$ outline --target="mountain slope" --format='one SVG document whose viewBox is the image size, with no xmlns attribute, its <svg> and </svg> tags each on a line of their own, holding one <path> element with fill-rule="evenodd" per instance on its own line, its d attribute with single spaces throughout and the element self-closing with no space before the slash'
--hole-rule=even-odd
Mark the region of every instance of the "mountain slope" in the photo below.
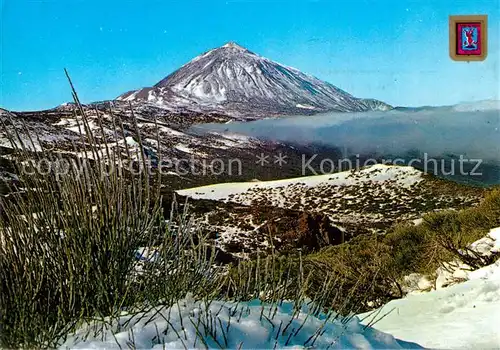
<svg viewBox="0 0 500 350">
<path fill-rule="evenodd" d="M 417 223 L 425 213 L 446 209 L 459 209 L 477 204 L 484 193 L 481 189 L 463 186 L 431 176 L 409 166 L 393 166 L 378 164 L 372 166 L 350 171 L 272 181 L 259 181 L 223 183 L 175 191 L 178 195 L 190 198 L 191 212 L 202 227 L 207 227 L 217 232 L 217 243 L 225 252 L 245 257 L 241 252 L 265 251 L 271 247 L 268 237 L 269 227 L 274 228 L 275 235 L 282 237 L 285 231 L 302 231 L 300 225 L 317 217 L 316 224 L 308 226 L 310 231 L 316 226 L 323 226 L 327 232 L 326 221 L 344 232 L 342 240 L 365 234 L 380 234 L 396 223 Z M 312 214 L 310 218 L 304 216 L 298 220 L 292 211 Z M 338 239 L 330 239 L 332 245 L 338 244 Z M 294 227 L 288 227 L 294 221 Z M 334 238 L 333 229 L 330 238 Z"/>
<path fill-rule="evenodd" d="M 162 105 L 188 107 L 189 105 L 207 107 L 226 112 L 255 115 L 292 114 L 309 114 L 327 111 L 338 111 L 343 112 L 391 109 L 389 105 L 373 99 L 359 99 L 328 83 L 289 67 L 280 64 L 260 56 L 234 43 L 230 43 L 209 51 L 197 57 L 153 86 L 125 93 L 116 100 L 139 102 L 149 102 Z"/>
</svg>

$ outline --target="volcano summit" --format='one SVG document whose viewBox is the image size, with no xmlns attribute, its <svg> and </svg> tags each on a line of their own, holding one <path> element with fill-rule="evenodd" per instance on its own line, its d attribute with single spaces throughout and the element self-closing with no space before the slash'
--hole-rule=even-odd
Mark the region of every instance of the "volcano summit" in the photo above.
<svg viewBox="0 0 500 350">
<path fill-rule="evenodd" d="M 195 58 L 153 86 L 127 92 L 119 96 L 117 100 L 139 103 L 146 102 L 171 108 L 179 107 L 204 112 L 216 112 L 233 115 L 246 116 L 267 116 L 289 114 L 308 115 L 327 111 L 348 112 L 391 109 L 392 107 L 378 100 L 357 98 L 331 84 L 299 71 L 262 57 L 233 42 L 230 42 L 223 46 L 209 51 Z"/>
</svg>

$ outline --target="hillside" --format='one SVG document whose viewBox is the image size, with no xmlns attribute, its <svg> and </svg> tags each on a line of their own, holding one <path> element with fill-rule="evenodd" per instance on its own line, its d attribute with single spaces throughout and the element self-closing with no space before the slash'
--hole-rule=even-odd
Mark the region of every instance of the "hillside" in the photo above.
<svg viewBox="0 0 500 350">
<path fill-rule="evenodd" d="M 377 165 L 354 171 L 273 181 L 260 181 L 218 184 L 175 191 L 177 194 L 191 198 L 190 204 L 197 221 L 208 231 L 216 232 L 216 240 L 223 250 L 233 253 L 255 253 L 256 249 L 268 250 L 270 246 L 269 230 L 270 226 L 276 238 L 275 245 L 280 246 L 280 241 L 298 240 L 298 246 L 305 250 L 331 244 L 338 244 L 353 237 L 363 234 L 382 233 L 396 223 L 417 222 L 425 213 L 447 209 L 459 209 L 477 204 L 484 193 L 482 189 L 460 185 L 433 177 L 411 167 Z"/>
</svg>

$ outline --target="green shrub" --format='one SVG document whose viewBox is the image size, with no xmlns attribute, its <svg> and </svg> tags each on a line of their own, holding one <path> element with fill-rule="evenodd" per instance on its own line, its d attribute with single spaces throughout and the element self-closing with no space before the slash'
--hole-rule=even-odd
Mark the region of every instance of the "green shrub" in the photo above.
<svg viewBox="0 0 500 350">
<path fill-rule="evenodd" d="M 349 302 L 353 304 L 348 308 L 358 308 L 362 311 L 382 305 L 393 298 L 402 296 L 402 292 L 397 281 L 397 277 L 392 268 L 391 248 L 384 243 L 382 237 L 371 235 L 363 235 L 354 238 L 347 243 L 328 248 L 316 254 L 311 254 L 304 259 L 306 270 L 310 269 L 318 279 L 326 272 L 331 272 L 338 280 L 343 294 L 355 290 L 356 294 L 350 297 Z M 316 285 L 310 292 L 316 293 L 321 291 L 320 286 Z"/>
<path fill-rule="evenodd" d="M 307 298 L 313 300 L 316 305 L 321 305 L 344 315 L 363 312 L 382 305 L 390 300 L 403 295 L 395 274 L 390 269 L 391 254 L 390 247 L 382 242 L 381 238 L 373 235 L 364 235 L 355 238 L 344 244 L 330 247 L 303 257 L 299 254 L 293 255 L 261 258 L 244 263 L 248 274 L 247 279 L 241 272 L 241 266 L 232 268 L 230 272 L 230 276 L 237 276 L 240 282 L 236 282 L 236 277 L 231 277 L 232 284 L 248 287 L 245 299 L 249 299 L 258 296 L 272 300 L 276 295 L 264 291 L 269 290 L 281 290 L 280 298 L 293 300 Z M 236 288 L 243 292 L 245 288 Z"/>
<path fill-rule="evenodd" d="M 404 274 L 415 272 L 426 274 L 430 274 L 444 262 L 448 262 L 457 258 L 477 268 L 491 263 L 489 258 L 485 260 L 470 252 L 466 255 L 462 254 L 470 244 L 487 235 L 491 228 L 500 226 L 500 189 L 493 189 L 488 192 L 483 200 L 478 206 L 457 211 L 451 210 L 429 213 L 423 216 L 423 222 L 419 225 L 400 224 L 391 229 L 386 236 L 386 241 L 393 249 L 394 262 L 397 270 Z"/>
<path fill-rule="evenodd" d="M 9 197 L 0 197 L 0 207 L 2 214 L 0 221 L 0 346 L 9 348 L 26 347 L 55 347 L 67 333 L 86 320 L 119 315 L 123 310 L 132 308 L 143 310 L 159 303 L 169 306 L 190 293 L 198 297 L 205 297 L 216 293 L 220 283 L 213 267 L 213 254 L 206 254 L 207 247 L 190 225 L 181 215 L 174 213 L 171 218 L 180 224 L 174 229 L 164 218 L 161 206 L 160 183 L 157 175 L 149 176 L 145 168 L 135 177 L 117 165 L 111 169 L 104 159 L 94 162 L 89 161 L 89 154 L 99 159 L 98 149 L 103 149 L 90 132 L 84 111 L 80 105 L 80 115 L 87 133 L 81 137 L 85 141 L 86 155 L 82 160 L 81 168 L 70 168 L 69 173 L 42 173 L 36 170 L 29 174 L 18 167 L 17 171 L 22 187 L 11 187 Z M 35 152 L 34 136 L 19 129 L 7 129 L 18 164 L 34 161 L 54 162 L 61 159 L 59 155 L 43 148 Z M 121 164 L 111 149 L 112 145 L 104 141 L 107 159 L 112 164 Z M 155 260 L 138 258 L 142 246 L 155 251 Z M 140 149 L 140 159 L 145 162 L 144 153 Z M 125 161 L 132 161 L 130 154 Z"/>
<path fill-rule="evenodd" d="M 391 267 L 394 273 L 400 277 L 418 271 L 432 272 L 436 265 L 434 261 L 438 258 L 433 254 L 432 243 L 429 232 L 423 225 L 416 226 L 408 224 L 403 224 L 397 226 L 384 237 L 384 243 L 388 245 L 391 249 Z"/>
<path fill-rule="evenodd" d="M 88 336 L 102 334 L 105 327 L 127 327 L 119 322 L 124 312 L 133 318 L 172 306 L 188 295 L 207 304 L 206 316 L 211 301 L 217 299 L 241 301 L 256 298 L 272 303 L 269 309 L 275 312 L 284 299 L 293 300 L 296 309 L 288 322 L 291 324 L 307 297 L 306 290 L 313 280 L 310 262 L 307 266 L 301 257 L 277 257 L 273 254 L 256 262 L 240 264 L 228 273 L 215 265 L 215 250 L 186 218 L 186 212 L 179 214 L 174 200 L 168 222 L 163 213 L 159 174 L 149 175 L 146 165 L 137 175 L 109 165 L 130 163 L 133 159 L 124 138 L 125 131 L 108 143 L 101 127 L 103 144 L 97 142 L 98 137 L 92 133 L 84 110 L 73 92 L 82 123 L 81 145 L 85 147 L 83 157 L 77 159 L 87 165 L 64 174 L 34 172 L 30 175 L 17 168 L 21 186 L 9 188 L 9 196 L 0 198 L 0 348 L 36 347 L 49 348 L 60 346 L 76 329 L 88 329 Z M 338 310 L 347 317 L 340 320 L 347 325 L 352 314 L 350 296 L 360 294 L 341 286 L 337 287 L 333 274 L 327 273 L 311 302 L 309 314 L 316 314 L 327 309 L 325 322 L 340 317 L 330 306 L 338 305 Z M 17 165 L 42 159 L 54 162 L 61 159 L 59 155 L 43 148 L 37 152 L 31 133 L 11 120 L 3 125 L 11 139 Z M 224 344 L 213 325 L 211 313 L 209 324 L 198 324 L 195 343 L 210 335 L 219 344 Z M 125 144 L 127 156 L 122 160 L 111 147 L 120 143 Z M 137 131 L 139 161 L 146 163 L 140 135 Z M 123 125 L 120 117 L 111 115 L 117 125 Z M 321 327 L 309 339 L 321 337 Z M 133 333 L 127 344 L 135 348 Z M 263 316 L 272 323 L 274 313 Z M 145 248 L 154 253 L 144 257 Z M 184 322 L 193 322 L 191 317 Z M 84 170 L 83 175 L 76 170 Z"/>
<path fill-rule="evenodd" d="M 386 235 L 360 235 L 341 245 L 325 248 L 318 252 L 304 256 L 301 262 L 301 268 L 308 277 L 307 283 L 304 287 L 304 294 L 313 299 L 325 294 L 325 280 L 335 280 L 333 284 L 341 296 L 350 296 L 340 301 L 332 295 L 329 301 L 333 307 L 340 310 L 348 303 L 348 310 L 366 311 L 381 305 L 392 299 L 404 296 L 402 285 L 404 277 L 412 273 L 431 275 L 444 263 L 458 259 L 476 268 L 493 263 L 499 256 L 493 255 L 487 257 L 476 254 L 467 248 L 471 243 L 485 236 L 491 228 L 500 226 L 500 189 L 492 189 L 479 206 L 457 211 L 449 210 L 425 214 L 420 225 L 400 224 L 388 229 Z M 276 276 L 281 276 L 285 273 L 291 274 L 298 269 L 298 258 L 294 256 L 280 259 L 291 268 L 283 269 L 282 265 L 274 271 Z M 255 261 L 247 264 L 255 268 Z"/>
<path fill-rule="evenodd" d="M 492 226 L 490 227 L 495 227 L 500 226 L 500 188 L 496 188 L 489 192 L 486 196 L 480 207 L 483 211 L 486 218 L 487 218 L 488 222 Z"/>
</svg>

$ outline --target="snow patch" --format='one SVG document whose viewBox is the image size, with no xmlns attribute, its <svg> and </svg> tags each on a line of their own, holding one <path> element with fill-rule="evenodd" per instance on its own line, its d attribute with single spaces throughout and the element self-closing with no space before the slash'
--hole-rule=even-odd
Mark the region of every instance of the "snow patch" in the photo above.
<svg viewBox="0 0 500 350">
<path fill-rule="evenodd" d="M 445 264 L 437 270 L 436 289 L 441 289 L 457 281 L 477 278 L 483 274 L 491 274 L 491 271 L 487 269 L 473 270 L 470 266 L 460 261 L 452 261 Z M 500 252 L 500 227 L 491 230 L 487 236 L 480 239 L 470 245 L 469 248 L 483 256 L 489 256 Z"/>
<path fill-rule="evenodd" d="M 357 317 L 347 320 L 344 324 L 339 320 L 325 322 L 325 315 L 308 316 L 308 307 L 304 303 L 301 312 L 293 319 L 294 308 L 292 303 L 285 302 L 279 306 L 274 317 L 262 317 L 262 307 L 265 315 L 271 315 L 271 305 L 261 304 L 258 299 L 237 304 L 227 302 L 215 301 L 207 308 L 204 303 L 187 298 L 179 302 L 179 307 L 165 308 L 156 308 L 146 313 L 134 316 L 125 314 L 110 324 L 89 324 L 81 326 L 76 333 L 68 338 L 61 348 L 97 349 L 102 348 L 110 349 L 127 348 L 132 344 L 134 348 L 146 349 L 157 348 L 178 349 L 217 348 L 221 347 L 233 349 L 240 348 L 249 349 L 294 348 L 304 348 L 310 337 L 320 330 L 323 334 L 314 341 L 314 348 L 330 348 L 335 349 L 356 348 L 360 349 L 375 348 L 393 349 L 398 348 L 421 348 L 417 345 L 397 340 L 392 336 L 361 325 Z M 217 330 L 217 344 L 210 334 L 206 334 L 199 321 L 210 322 Z M 96 326 L 105 328 L 103 332 L 94 332 Z M 288 325 L 288 331 L 283 331 L 283 325 Z M 289 335 L 296 330 L 296 335 Z M 197 331 L 196 326 L 202 327 Z"/>
<path fill-rule="evenodd" d="M 381 164 L 377 164 L 367 168 L 355 172 L 347 171 L 333 174 L 319 175 L 289 179 L 271 181 L 231 183 L 224 183 L 181 190 L 177 191 L 178 194 L 196 199 L 227 200 L 233 195 L 243 194 L 251 190 L 257 189 L 288 188 L 294 186 L 314 187 L 319 185 L 340 186 L 346 186 L 357 185 L 368 182 L 377 182 L 382 183 L 386 181 L 394 181 L 403 187 L 409 187 L 421 181 L 422 177 L 421 172 L 411 167 L 390 166 Z M 243 204 L 250 204 L 250 200 L 240 202 Z M 352 176 L 356 174 L 359 176 Z"/>
<path fill-rule="evenodd" d="M 296 107 L 299 108 L 307 109 L 312 110 L 316 109 L 316 107 L 310 105 L 296 104 Z"/>
<path fill-rule="evenodd" d="M 190 154 L 194 152 L 193 150 L 186 145 L 182 144 L 178 144 L 174 146 L 174 148 L 182 152 Z"/>
<path fill-rule="evenodd" d="M 416 343 L 428 348 L 479 349 L 487 349 L 500 348 L 500 260 L 496 263 L 469 274 L 469 281 L 426 293 L 411 294 L 402 299 L 391 301 L 379 310 L 379 316 L 389 313 L 373 326 L 377 330 L 391 334 L 397 338 Z M 367 324 L 375 317 L 373 312 L 360 315 L 364 319 L 363 323 Z"/>
</svg>

